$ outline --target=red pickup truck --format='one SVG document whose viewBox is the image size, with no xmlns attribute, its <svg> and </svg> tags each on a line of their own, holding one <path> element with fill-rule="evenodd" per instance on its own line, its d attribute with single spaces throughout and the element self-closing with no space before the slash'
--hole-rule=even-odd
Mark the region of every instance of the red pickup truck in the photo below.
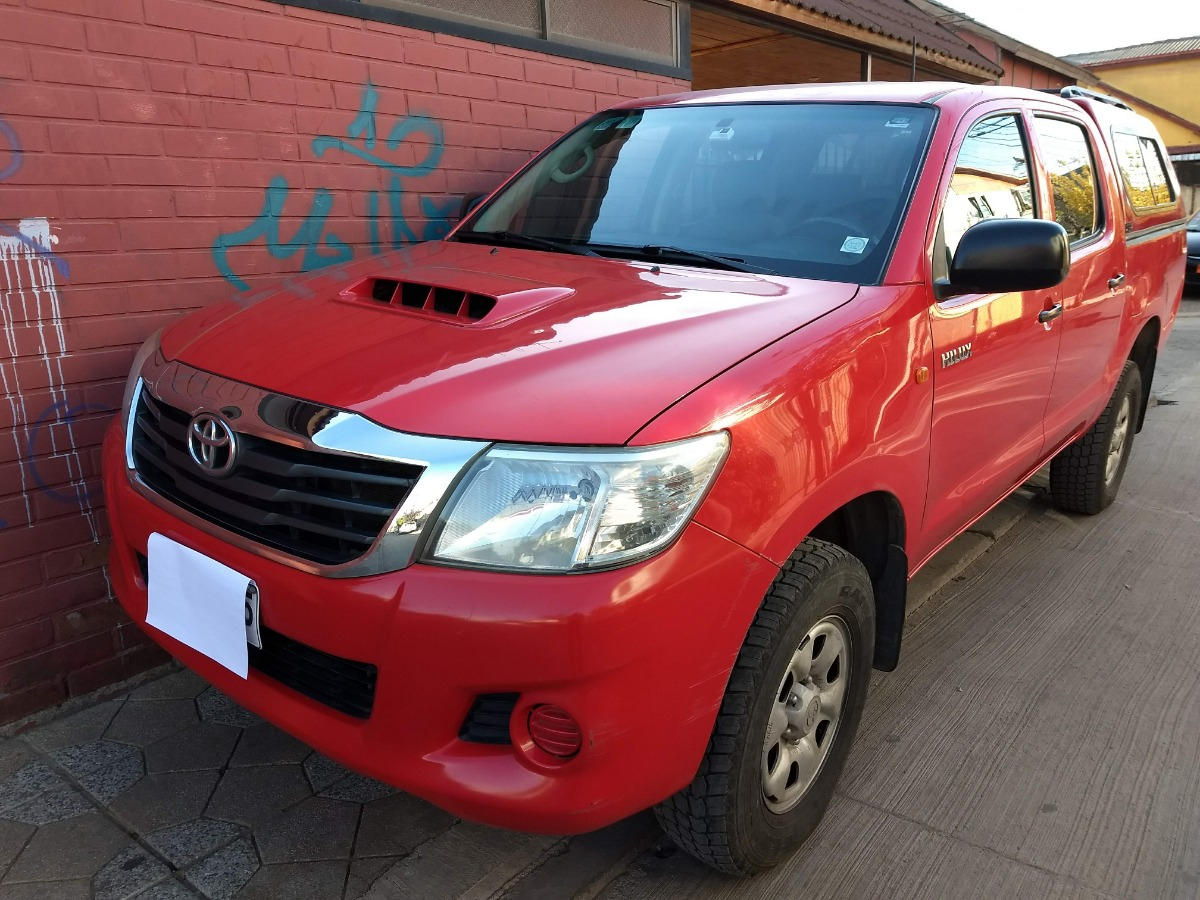
<svg viewBox="0 0 1200 900">
<path fill-rule="evenodd" d="M 1184 283 L 1184 212 L 1162 142 L 1147 121 L 1108 99 L 1067 88 L 1059 95 L 996 86 L 877 84 L 750 88 L 664 97 L 606 110 L 567 134 L 468 214 L 448 238 L 314 273 L 204 309 L 147 341 L 133 365 L 123 411 L 104 444 L 105 482 L 113 535 L 110 576 L 125 608 L 165 648 L 239 702 L 345 764 L 477 821 L 532 831 L 575 834 L 652 806 L 679 845 L 722 870 L 746 875 L 779 862 L 812 831 L 826 807 L 860 720 L 870 671 L 898 665 L 908 581 L 937 551 L 1049 461 L 1052 498 L 1067 511 L 1095 514 L 1114 501 Z"/>
</svg>

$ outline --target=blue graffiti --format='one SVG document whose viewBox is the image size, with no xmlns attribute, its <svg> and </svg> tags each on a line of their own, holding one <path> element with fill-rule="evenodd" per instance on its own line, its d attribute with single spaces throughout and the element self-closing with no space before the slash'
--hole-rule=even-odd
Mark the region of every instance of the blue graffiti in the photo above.
<svg viewBox="0 0 1200 900">
<path fill-rule="evenodd" d="M 20 169 L 23 155 L 19 138 L 15 130 L 4 120 L 0 118 L 0 139 L 8 144 L 8 161 L 0 170 L 0 181 L 6 180 Z M 0 143 L 0 160 L 3 160 L 4 149 Z"/>
<path fill-rule="evenodd" d="M 379 146 L 377 119 L 378 92 L 369 81 L 363 88 L 359 112 L 347 127 L 346 138 L 319 134 L 311 143 L 313 154 L 322 159 L 328 150 L 342 151 L 380 168 L 386 175 L 385 189 L 366 192 L 370 252 L 377 253 L 421 240 L 433 240 L 444 236 L 449 231 L 449 218 L 458 203 L 453 199 L 441 202 L 427 196 L 417 197 L 417 207 L 425 221 L 419 232 L 409 222 L 404 209 L 407 179 L 419 179 L 436 170 L 445 149 L 442 126 L 429 116 L 407 116 L 395 122 Z M 212 250 L 214 263 L 225 279 L 242 291 L 250 286 L 229 264 L 228 249 L 263 240 L 271 257 L 283 260 L 299 253 L 301 270 L 306 272 L 351 260 L 355 250 L 326 225 L 334 203 L 334 193 L 322 187 L 314 190 L 309 211 L 290 240 L 282 237 L 280 223 L 291 189 L 285 177 L 274 175 L 265 191 L 264 203 L 256 219 L 244 229 L 217 237 Z M 424 152 L 418 162 L 404 166 L 380 154 L 384 150 L 395 152 L 413 138 L 425 139 Z M 386 242 L 381 238 L 380 195 L 386 202 L 390 236 Z"/>
<path fill-rule="evenodd" d="M 81 479 L 73 492 L 67 493 L 51 487 L 39 470 L 35 452 L 37 439 L 43 430 L 59 422 L 66 423 L 78 417 L 91 413 L 115 413 L 113 408 L 103 404 L 85 403 L 70 405 L 65 400 L 56 402 L 47 407 L 28 430 L 26 444 L 27 467 L 32 481 L 37 489 L 52 500 L 64 504 L 77 505 L 83 502 L 92 503 L 100 498 L 100 487 L 96 486 L 89 490 L 83 486 Z"/>
<path fill-rule="evenodd" d="M 213 252 L 214 259 L 223 276 L 240 290 L 245 290 L 250 286 L 235 273 L 229 265 L 226 252 L 229 247 L 249 244 L 261 238 L 265 240 L 269 254 L 276 259 L 287 259 L 302 249 L 301 269 L 307 271 L 350 260 L 353 255 L 353 249 L 333 233 L 325 234 L 325 221 L 333 204 L 333 196 L 327 189 L 318 188 L 314 193 L 311 209 L 291 240 L 282 240 L 279 223 L 290 189 L 286 179 L 275 175 L 267 188 L 263 207 L 255 221 L 245 229 L 219 237 L 214 243 Z M 323 241 L 333 252 L 324 255 L 319 248 Z"/>
</svg>

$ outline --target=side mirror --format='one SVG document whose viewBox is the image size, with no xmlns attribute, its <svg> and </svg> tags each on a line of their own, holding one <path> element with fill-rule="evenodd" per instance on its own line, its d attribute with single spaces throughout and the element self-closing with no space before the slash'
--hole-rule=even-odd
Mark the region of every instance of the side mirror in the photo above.
<svg viewBox="0 0 1200 900">
<path fill-rule="evenodd" d="M 461 202 L 458 217 L 459 221 L 465 219 L 489 194 L 489 192 L 473 192 L 464 195 Z"/>
<path fill-rule="evenodd" d="M 975 224 L 962 235 L 952 261 L 948 279 L 939 279 L 934 285 L 935 296 L 938 300 L 965 293 L 995 293 L 1044 289 L 1060 284 L 1067 276 L 1070 264 L 1069 243 L 1065 229 L 1056 222 L 1038 219 L 990 219 Z"/>
</svg>

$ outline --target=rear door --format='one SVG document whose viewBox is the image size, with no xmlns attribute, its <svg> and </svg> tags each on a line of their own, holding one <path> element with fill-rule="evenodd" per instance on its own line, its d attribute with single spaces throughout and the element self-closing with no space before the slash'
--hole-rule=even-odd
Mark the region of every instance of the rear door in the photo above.
<svg viewBox="0 0 1200 900">
<path fill-rule="evenodd" d="M 1036 154 L 1050 188 L 1051 209 L 1046 212 L 1066 229 L 1072 250 L 1069 277 L 1055 290 L 1060 311 L 1061 346 L 1046 414 L 1047 450 L 1052 450 L 1091 424 L 1103 409 L 1118 373 L 1111 370 L 1130 281 L 1125 265 L 1125 237 L 1113 224 L 1121 219 L 1117 188 L 1105 169 L 1097 167 L 1098 153 L 1104 152 L 1098 136 L 1083 116 L 1074 116 L 1055 110 L 1035 113 L 1032 117 Z"/>
<path fill-rule="evenodd" d="M 930 289 L 929 321 L 934 348 L 934 393 L 930 467 L 926 519 L 930 550 L 942 544 L 1016 486 L 1038 459 L 1044 444 L 1043 422 L 1053 380 L 1061 330 L 1056 322 L 1041 323 L 1038 316 L 1058 302 L 1053 290 L 998 294 L 967 294 L 937 302 Z M 945 275 L 960 237 L 972 225 L 987 218 L 1040 217 L 1045 201 L 1035 189 L 1027 124 L 1019 111 L 991 104 L 961 126 L 951 158 L 957 160 L 945 181 L 944 198 L 933 241 L 931 272 L 933 279 Z"/>
</svg>

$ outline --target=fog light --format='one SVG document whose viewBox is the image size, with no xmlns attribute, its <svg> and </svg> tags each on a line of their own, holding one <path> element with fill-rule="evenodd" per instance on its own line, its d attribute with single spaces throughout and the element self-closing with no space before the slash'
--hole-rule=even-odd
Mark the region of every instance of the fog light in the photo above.
<svg viewBox="0 0 1200 900">
<path fill-rule="evenodd" d="M 581 731 L 578 724 L 568 712 L 554 705 L 544 704 L 533 708 L 529 715 L 528 724 L 530 736 L 537 747 L 546 753 L 558 758 L 568 758 L 574 756 L 580 749 L 582 741 Z"/>
</svg>

